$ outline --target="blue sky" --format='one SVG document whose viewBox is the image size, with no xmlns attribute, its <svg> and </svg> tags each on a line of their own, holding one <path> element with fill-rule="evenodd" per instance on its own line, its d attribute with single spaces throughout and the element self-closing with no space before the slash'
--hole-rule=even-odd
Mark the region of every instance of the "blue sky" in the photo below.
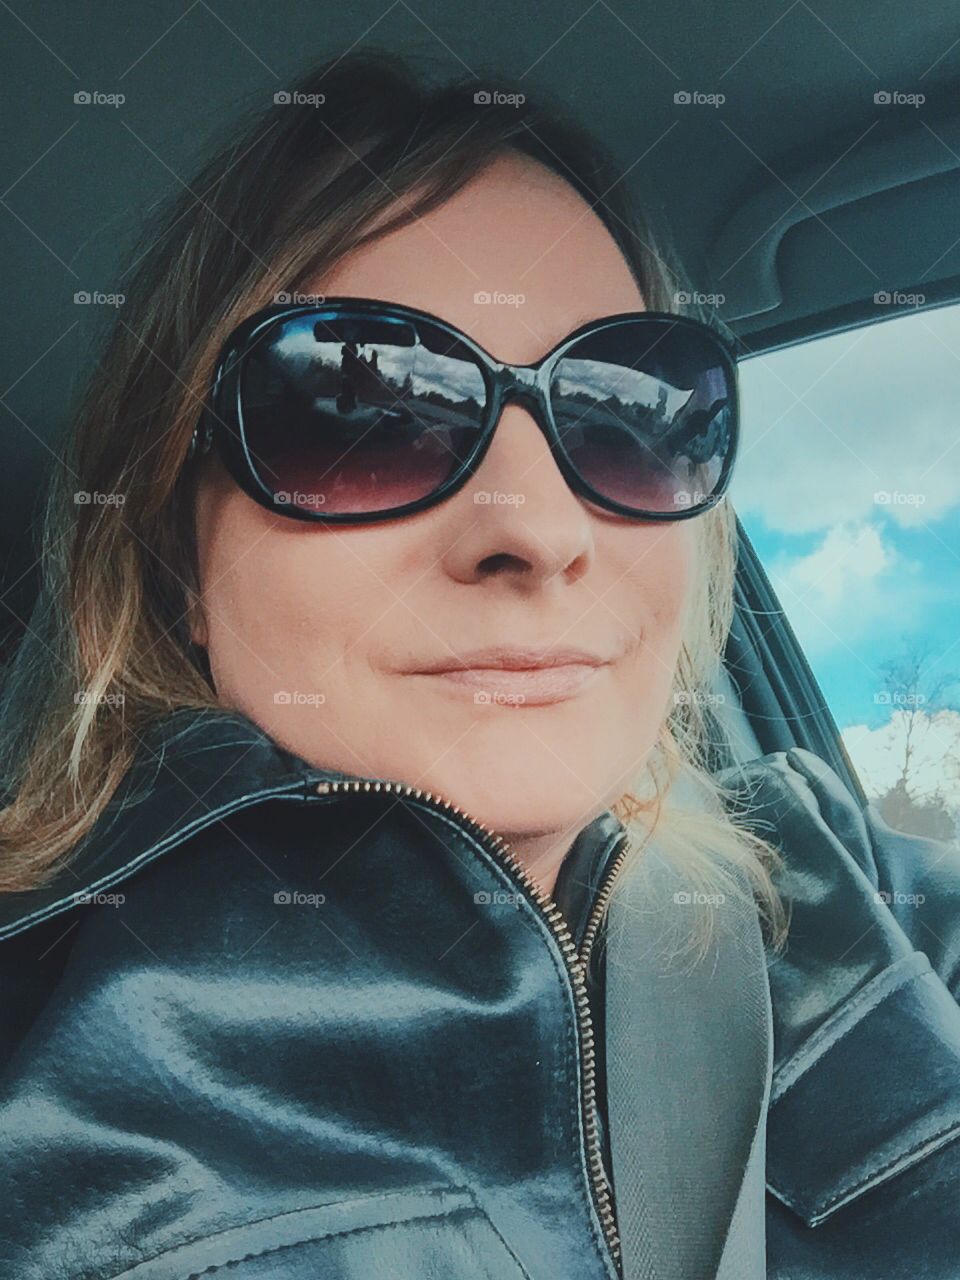
<svg viewBox="0 0 960 1280">
<path fill-rule="evenodd" d="M 960 806 L 960 306 L 900 314 L 881 323 L 745 361 L 740 364 L 743 434 L 731 498 L 801 642 L 868 790 L 883 790 L 903 742 L 903 714 L 876 699 L 884 684 L 879 665 L 913 642 L 927 648 L 929 676 L 955 675 L 953 710 L 920 718 L 926 745 L 917 780 Z M 956 743 L 958 776 L 943 758 Z"/>
</svg>

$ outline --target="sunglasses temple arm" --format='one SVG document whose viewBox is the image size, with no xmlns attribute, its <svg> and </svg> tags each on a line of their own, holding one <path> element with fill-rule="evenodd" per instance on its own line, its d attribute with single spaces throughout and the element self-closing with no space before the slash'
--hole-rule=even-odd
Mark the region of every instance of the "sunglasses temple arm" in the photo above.
<svg viewBox="0 0 960 1280">
<path fill-rule="evenodd" d="M 189 461 L 199 454 L 204 455 L 212 449 L 212 425 L 208 413 L 204 410 L 191 438 L 185 461 Z"/>
</svg>

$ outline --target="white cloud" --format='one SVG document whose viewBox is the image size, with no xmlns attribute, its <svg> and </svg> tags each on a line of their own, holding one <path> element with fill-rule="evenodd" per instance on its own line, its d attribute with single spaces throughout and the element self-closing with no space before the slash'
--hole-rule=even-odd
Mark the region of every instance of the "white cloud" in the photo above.
<svg viewBox="0 0 960 1280">
<path fill-rule="evenodd" d="M 810 553 L 797 557 L 782 554 L 766 566 L 772 585 L 805 651 L 812 657 L 845 645 L 856 651 L 859 640 L 875 637 L 877 624 L 889 625 L 894 603 L 903 632 L 922 623 L 933 587 L 923 580 L 922 566 L 900 553 L 876 526 L 866 523 L 840 523 L 829 529 L 820 544 Z"/>
<path fill-rule="evenodd" d="M 808 555 L 787 561 L 778 567 L 782 587 L 794 597 L 801 596 L 820 606 L 822 610 L 834 610 L 848 600 L 850 591 L 872 586 L 876 579 L 891 569 L 897 560 L 897 553 L 883 542 L 880 531 L 871 525 L 854 526 L 843 524 L 832 527 L 818 548 Z"/>
<path fill-rule="evenodd" d="M 875 326 L 834 335 L 740 363 L 743 437 L 730 497 L 742 515 L 759 515 L 771 529 L 792 533 L 816 531 L 842 521 L 870 519 L 880 512 L 903 527 L 933 523 L 960 499 L 960 404 L 956 393 L 960 372 L 960 306 L 905 316 Z M 878 504 L 875 494 L 896 495 Z"/>
</svg>

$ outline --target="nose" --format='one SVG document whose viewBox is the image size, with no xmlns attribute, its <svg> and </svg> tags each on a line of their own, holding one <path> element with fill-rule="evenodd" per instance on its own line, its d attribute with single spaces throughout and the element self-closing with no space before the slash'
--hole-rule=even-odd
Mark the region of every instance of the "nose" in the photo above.
<svg viewBox="0 0 960 1280">
<path fill-rule="evenodd" d="M 485 457 L 475 474 L 447 505 L 448 517 L 455 525 L 445 558 L 445 569 L 460 582 L 474 582 L 497 575 L 523 587 L 534 588 L 559 577 L 572 581 L 586 573 L 595 553 L 591 515 L 585 503 L 570 489 L 551 452 L 547 440 L 533 416 L 516 398 L 506 404 Z"/>
</svg>

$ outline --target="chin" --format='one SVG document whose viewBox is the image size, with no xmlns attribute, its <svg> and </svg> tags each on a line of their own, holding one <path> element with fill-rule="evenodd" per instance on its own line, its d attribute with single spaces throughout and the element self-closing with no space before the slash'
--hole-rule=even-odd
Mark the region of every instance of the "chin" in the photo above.
<svg viewBox="0 0 960 1280">
<path fill-rule="evenodd" d="M 579 829 L 607 806 L 603 799 L 606 789 L 586 768 L 580 780 L 556 759 L 548 771 L 532 767 L 532 762 L 502 756 L 485 767 L 479 765 L 462 774 L 458 771 L 430 780 L 426 787 L 463 810 L 471 817 L 508 839 L 512 836 L 534 836 L 574 828 Z"/>
</svg>

